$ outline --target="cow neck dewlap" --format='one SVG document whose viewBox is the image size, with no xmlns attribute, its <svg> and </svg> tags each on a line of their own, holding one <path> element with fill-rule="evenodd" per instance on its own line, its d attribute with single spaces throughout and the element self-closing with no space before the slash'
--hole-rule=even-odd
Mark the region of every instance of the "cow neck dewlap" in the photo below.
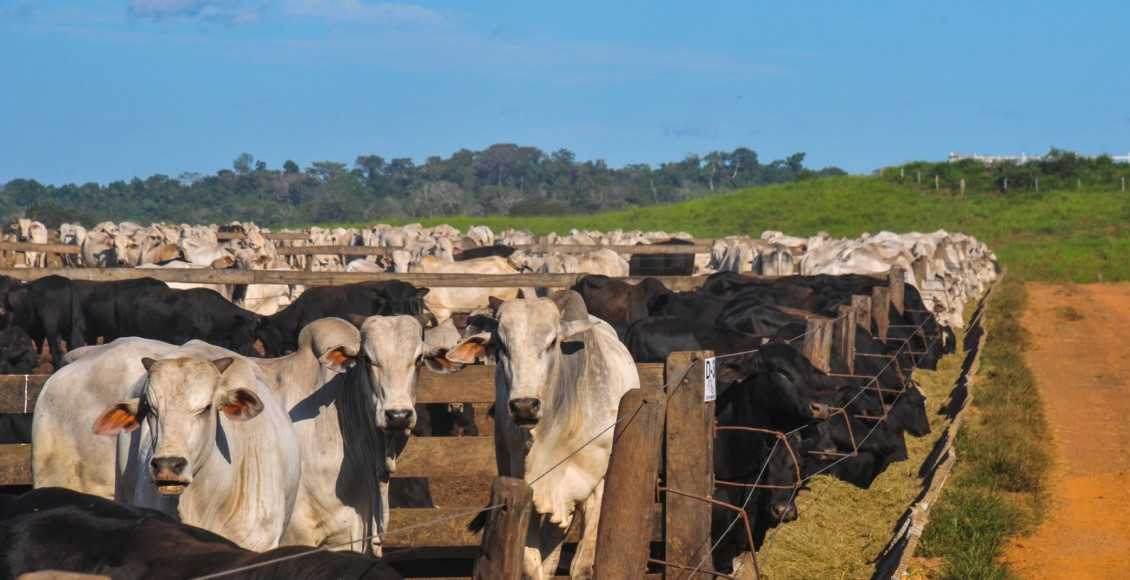
<svg viewBox="0 0 1130 580">
<path fill-rule="evenodd" d="M 605 472 L 611 448 L 612 430 L 608 431 L 589 443 L 606 425 L 599 425 L 601 417 L 586 417 L 585 398 L 578 390 L 578 386 L 602 387 L 606 385 L 599 371 L 599 365 L 590 364 L 595 354 L 592 341 L 587 341 L 585 348 L 572 350 L 572 354 L 558 353 L 551 397 L 554 407 L 545 414 L 546 419 L 531 432 L 533 443 L 526 458 L 525 479 L 531 483 L 537 512 L 549 514 L 550 521 L 565 527 L 569 525 L 576 503 L 588 497 Z M 591 338 L 590 332 L 585 332 L 585 338 Z M 540 480 L 532 481 L 546 473 Z"/>
</svg>

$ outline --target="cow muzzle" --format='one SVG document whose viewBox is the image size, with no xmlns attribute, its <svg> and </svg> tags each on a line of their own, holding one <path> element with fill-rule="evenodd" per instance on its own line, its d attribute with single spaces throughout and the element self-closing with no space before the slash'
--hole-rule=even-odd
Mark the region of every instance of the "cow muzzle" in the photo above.
<svg viewBox="0 0 1130 580">
<path fill-rule="evenodd" d="M 813 402 L 808 405 L 813 419 L 823 420 L 828 418 L 830 414 L 830 411 L 828 406 L 822 403 Z"/>
<path fill-rule="evenodd" d="M 182 457 L 155 457 L 150 461 L 150 466 L 152 479 L 159 493 L 166 496 L 177 496 L 184 492 L 190 481 L 184 473 L 188 461 Z"/>
<path fill-rule="evenodd" d="M 519 398 L 510 400 L 509 405 L 511 416 L 515 424 L 520 427 L 526 429 L 532 429 L 538 424 L 540 417 L 540 399 L 536 398 Z"/>
<path fill-rule="evenodd" d="M 798 510 L 795 503 L 791 502 L 774 502 L 770 503 L 769 508 L 771 519 L 775 522 L 786 523 L 796 520 L 798 516 Z"/>
<path fill-rule="evenodd" d="M 389 432 L 398 431 L 408 431 L 413 428 L 415 421 L 415 415 L 414 410 L 409 409 L 407 410 L 387 410 L 384 412 L 385 420 L 384 429 Z"/>
</svg>

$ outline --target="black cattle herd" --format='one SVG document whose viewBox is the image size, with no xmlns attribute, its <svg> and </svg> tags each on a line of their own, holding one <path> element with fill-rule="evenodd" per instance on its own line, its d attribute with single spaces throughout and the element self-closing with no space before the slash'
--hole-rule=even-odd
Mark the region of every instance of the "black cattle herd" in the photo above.
<svg viewBox="0 0 1130 580">
<path fill-rule="evenodd" d="M 744 508 L 753 529 L 753 549 L 759 548 L 769 529 L 797 517 L 796 484 L 820 472 L 866 489 L 892 462 L 907 458 L 904 433 L 922 437 L 930 431 L 924 397 L 910 376 L 914 368 L 935 368 L 940 357 L 955 348 L 952 331 L 937 324 L 912 285 L 905 286 L 904 313 L 891 306 L 889 340 L 881 341 L 864 332 L 855 332 L 855 371 L 833 353 L 828 374 L 816 369 L 793 343 L 806 332 L 805 313 L 833 317 L 857 295 L 870 295 L 873 287 L 888 283 L 870 276 L 793 276 L 765 279 L 724 272 L 711 275 L 700 289 L 688 292 L 672 291 L 652 277 L 634 285 L 599 275 L 585 276 L 572 289 L 581 295 L 590 313 L 612 324 L 637 362 L 663 362 L 671 351 L 714 350 L 717 358 L 717 429 L 714 463 L 717 500 Z M 422 298 L 428 291 L 397 280 L 308 288 L 293 304 L 271 316 L 259 316 L 236 306 L 211 289 L 176 290 L 153 278 L 93 283 L 50 275 L 27 283 L 6 276 L 0 278 L 0 374 L 32 374 L 45 341 L 53 364 L 63 360 L 63 348 L 107 342 L 123 336 L 139 336 L 179 344 L 198 338 L 249 356 L 279 356 L 295 348 L 298 332 L 307 323 L 326 316 L 426 314 Z M 233 562 L 249 560 L 219 538 L 184 530 L 155 516 L 140 517 L 138 510 L 97 502 L 82 517 L 83 525 L 114 527 L 133 519 L 171 536 L 194 535 Z M 57 510 L 46 509 L 47 499 L 0 497 L 0 544 L 28 546 L 6 540 L 31 528 L 33 514 L 80 512 L 87 502 L 56 492 Z M 733 510 L 717 507 L 714 511 L 714 569 L 730 571 L 732 558 L 752 547 Z M 421 431 L 477 434 L 470 405 L 455 406 L 455 417 L 448 416 L 451 406 L 432 406 L 433 422 L 421 421 Z M 0 424 L 8 443 L 28 435 L 20 416 L 6 416 Z M 12 560 L 0 552 L 0 578 L 12 571 Z M 414 493 L 408 490 L 401 504 L 416 504 L 427 486 Z"/>
</svg>

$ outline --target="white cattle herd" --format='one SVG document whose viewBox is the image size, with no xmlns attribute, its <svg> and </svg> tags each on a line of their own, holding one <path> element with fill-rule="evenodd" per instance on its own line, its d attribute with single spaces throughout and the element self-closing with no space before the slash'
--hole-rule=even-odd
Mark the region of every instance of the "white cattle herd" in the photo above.
<svg viewBox="0 0 1130 580">
<path fill-rule="evenodd" d="M 388 483 L 412 427 L 420 369 L 449 374 L 484 358 L 496 363 L 496 445 L 501 473 L 531 482 L 541 541 L 528 546 L 524 567 L 527 577 L 552 575 L 567 527 L 581 511 L 586 526 L 571 570 L 574 577 L 590 576 L 596 529 L 617 404 L 625 391 L 640 386 L 634 362 L 610 325 L 588 314 L 579 296 L 569 291 L 519 299 L 518 288 L 432 288 L 424 302 L 440 324 L 456 312 L 484 308 L 494 312 L 493 326 L 461 338 L 449 323 L 439 325 L 454 334 L 439 347 L 427 342 L 421 321 L 408 316 L 318 320 L 302 330 L 297 351 L 277 359 L 253 359 L 198 341 L 179 346 L 133 337 L 72 350 L 40 394 L 33 423 L 33 474 L 35 487 L 60 486 L 159 510 L 257 551 L 295 543 L 379 554 L 388 523 Z M 59 241 L 82 249 L 64 265 L 94 267 L 124 266 L 472 273 L 597 273 L 619 278 L 629 276 L 628 257 L 609 249 L 583 254 L 520 250 L 508 256 L 452 261 L 458 253 L 489 245 L 573 244 L 618 246 L 654 243 L 687 234 L 576 231 L 539 240 L 524 229 L 494 233 L 481 225 L 462 232 L 448 226 L 419 226 L 311 229 L 305 239 L 271 241 L 253 224 L 239 224 L 240 238 L 220 241 L 218 227 L 102 223 L 89 230 L 70 223 L 59 228 Z M 825 234 L 801 238 L 770 231 L 758 237 L 736 236 L 718 240 L 695 260 L 695 274 L 729 271 L 759 275 L 886 274 L 893 265 L 901 267 L 943 325 L 962 326 L 962 304 L 982 293 L 997 273 L 995 255 L 972 236 L 945 232 L 865 235 L 855 239 L 835 239 Z M 390 259 L 373 256 L 350 263 L 345 255 L 279 255 L 276 245 L 363 245 L 389 248 Z M 243 307 L 268 315 L 286 306 L 302 289 L 279 284 L 234 296 Z M 47 243 L 47 229 L 36 221 L 20 220 L 17 240 Z M 43 267 L 45 254 L 29 251 L 17 266 Z"/>
</svg>

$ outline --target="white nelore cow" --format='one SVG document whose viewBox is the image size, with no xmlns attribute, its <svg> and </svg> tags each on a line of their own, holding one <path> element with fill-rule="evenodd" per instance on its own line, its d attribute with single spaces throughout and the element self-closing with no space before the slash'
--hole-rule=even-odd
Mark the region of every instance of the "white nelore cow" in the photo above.
<svg viewBox="0 0 1130 580">
<path fill-rule="evenodd" d="M 21 242 L 27 242 L 39 244 L 47 244 L 49 239 L 48 231 L 45 225 L 40 222 L 25 218 L 18 218 L 18 224 L 13 225 L 19 232 L 18 240 Z M 28 251 L 25 254 L 27 267 L 32 268 L 42 268 L 46 267 L 46 252 Z"/>
<path fill-rule="evenodd" d="M 533 489 L 534 512 L 524 557 L 523 577 L 544 578 L 554 575 L 565 534 L 580 509 L 585 525 L 571 568 L 572 578 L 591 577 L 604 480 L 612 445 L 612 429 L 621 396 L 630 389 L 640 387 L 635 363 L 609 324 L 587 314 L 582 298 L 573 291 L 554 293 L 554 297 L 505 301 L 498 307 L 496 330 L 468 337 L 447 355 L 450 361 L 468 363 L 483 355 L 496 360 L 495 434 L 499 475 L 526 479 Z"/>
<path fill-rule="evenodd" d="M 425 306 L 435 316 L 437 323 L 441 323 L 455 312 L 467 313 L 478 308 L 489 307 L 491 297 L 506 300 L 518 297 L 519 287 L 493 287 L 473 288 L 432 286 L 424 298 Z M 413 273 L 490 274 L 503 275 L 518 274 L 517 270 L 510 265 L 505 258 L 494 256 L 455 262 L 445 260 L 432 256 L 422 256 L 408 270 Z M 398 257 L 394 251 L 394 262 Z"/>
<path fill-rule="evenodd" d="M 34 410 L 32 428 L 32 471 L 34 487 L 64 487 L 110 499 L 114 498 L 115 478 L 114 460 L 116 446 L 112 439 L 95 435 L 90 429 L 102 410 L 120 400 L 127 391 L 147 374 L 141 360 L 145 357 L 158 357 L 178 347 L 161 341 L 135 337 L 124 337 L 103 345 L 79 347 L 71 350 L 64 357 L 65 365 L 49 377 L 39 396 Z"/>
<path fill-rule="evenodd" d="M 157 358 L 142 359 L 148 375 L 125 394 L 123 400 L 108 407 L 94 423 L 95 434 L 118 435 L 115 499 L 128 504 L 157 509 L 186 523 L 220 534 L 244 548 L 260 551 L 278 547 L 296 498 L 301 468 L 300 446 L 289 416 L 264 382 L 262 370 L 236 353 L 194 340 Z"/>
<path fill-rule="evenodd" d="M 423 328 L 416 318 L 409 316 L 359 318 L 360 330 L 340 318 L 325 318 L 309 323 L 300 333 L 298 350 L 282 358 L 256 361 L 288 411 L 301 442 L 303 457 L 301 487 L 282 543 L 318 546 L 349 544 L 344 548 L 381 555 L 381 541 L 388 525 L 388 484 L 398 458 L 416 421 L 415 408 L 418 375 L 421 362 L 434 372 L 451 372 L 457 369 L 441 357 L 444 350 L 427 347 L 422 340 Z"/>
</svg>

